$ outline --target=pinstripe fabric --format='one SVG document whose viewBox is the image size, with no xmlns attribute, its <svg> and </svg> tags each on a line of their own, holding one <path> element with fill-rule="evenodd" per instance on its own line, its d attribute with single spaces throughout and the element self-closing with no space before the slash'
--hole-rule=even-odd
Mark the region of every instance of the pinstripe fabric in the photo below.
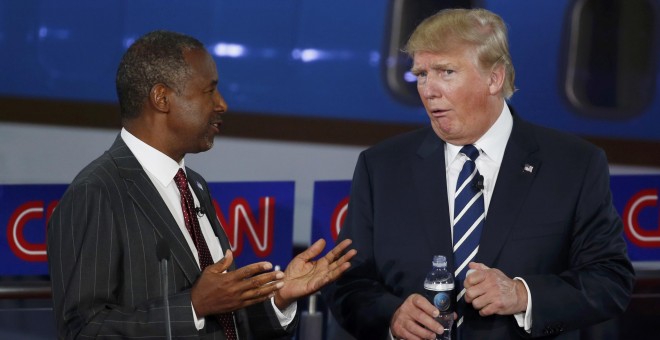
<svg viewBox="0 0 660 340">
<path fill-rule="evenodd" d="M 156 254 L 156 243 L 161 238 L 167 240 L 172 256 L 169 265 L 169 293 L 172 333 L 175 338 L 194 338 L 225 339 L 215 318 L 206 318 L 206 327 L 200 331 L 195 328 L 191 308 L 190 289 L 201 272 L 178 226 L 156 189 L 124 142 L 119 136 L 110 150 L 84 168 L 74 179 L 51 216 L 48 228 L 48 251 L 55 316 L 60 338 L 123 338 L 165 337 L 165 329 L 159 263 Z M 236 312 L 240 339 L 261 338 L 274 338 L 288 335 L 280 326 L 269 301 Z M 186 169 L 196 195 L 209 213 L 209 218 L 224 249 L 228 249 L 229 244 L 215 214 L 206 182 L 192 170 Z M 288 328 L 293 329 L 297 322 L 297 317 Z"/>
</svg>

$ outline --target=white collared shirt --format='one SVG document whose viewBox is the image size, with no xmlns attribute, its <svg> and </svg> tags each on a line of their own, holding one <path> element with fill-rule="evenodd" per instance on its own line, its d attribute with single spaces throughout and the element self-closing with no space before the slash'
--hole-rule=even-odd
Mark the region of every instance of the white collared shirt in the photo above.
<svg viewBox="0 0 660 340">
<path fill-rule="evenodd" d="M 513 126 L 513 120 L 508 106 L 505 104 L 501 113 L 496 121 L 486 133 L 473 144 L 480 152 L 480 156 L 474 161 L 479 172 L 484 178 L 484 187 L 483 191 L 486 216 L 495 185 L 496 181 L 503 158 L 505 149 Z M 460 153 L 462 147 L 445 142 L 445 156 L 447 187 L 447 191 L 449 204 L 450 220 L 451 225 L 453 225 L 455 191 L 459 174 L 464 164 L 468 157 Z"/>
<path fill-rule="evenodd" d="M 199 260 L 196 247 L 185 225 L 181 204 L 181 198 L 180 193 L 175 183 L 174 178 L 179 168 L 185 169 L 185 159 L 178 163 L 168 156 L 140 140 L 123 128 L 120 135 L 147 174 L 162 197 L 180 228 L 182 234 L 185 238 L 199 266 Z M 207 217 L 203 218 L 199 218 L 199 224 L 214 262 L 219 261 L 224 255 L 218 239 L 215 234 Z M 199 207 L 200 203 L 191 187 L 191 191 L 193 198 L 195 207 Z"/>
</svg>

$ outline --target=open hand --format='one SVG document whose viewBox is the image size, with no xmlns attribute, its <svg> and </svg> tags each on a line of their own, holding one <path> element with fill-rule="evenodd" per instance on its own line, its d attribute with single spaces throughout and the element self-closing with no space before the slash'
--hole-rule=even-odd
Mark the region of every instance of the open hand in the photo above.
<svg viewBox="0 0 660 340">
<path fill-rule="evenodd" d="M 328 284 L 339 278 L 350 266 L 349 261 L 357 252 L 354 248 L 344 253 L 352 241 L 347 239 L 341 242 L 325 255 L 316 261 L 312 260 L 321 253 L 325 246 L 325 241 L 320 239 L 290 262 L 285 271 L 284 286 L 275 292 L 275 304 L 282 310 L 301 297 L 307 296 L 319 290 Z"/>
<path fill-rule="evenodd" d="M 212 314 L 231 312 L 263 301 L 273 296 L 274 292 L 282 288 L 284 275 L 281 271 L 270 271 L 273 265 L 268 262 L 255 263 L 230 272 L 226 272 L 233 261 L 233 253 L 228 249 L 223 259 L 212 265 L 206 267 L 194 285 L 191 291 L 191 300 L 197 316 L 201 317 Z"/>
</svg>

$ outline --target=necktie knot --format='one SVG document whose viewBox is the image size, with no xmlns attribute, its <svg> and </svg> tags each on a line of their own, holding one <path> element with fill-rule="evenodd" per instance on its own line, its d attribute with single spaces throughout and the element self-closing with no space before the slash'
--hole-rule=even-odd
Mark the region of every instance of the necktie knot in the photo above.
<svg viewBox="0 0 660 340">
<path fill-rule="evenodd" d="M 478 158 L 480 154 L 478 149 L 473 145 L 472 144 L 468 144 L 468 145 L 463 146 L 460 152 L 464 154 L 474 162 Z"/>
<path fill-rule="evenodd" d="M 185 192 L 187 188 L 187 178 L 182 168 L 179 168 L 179 169 L 174 178 L 176 184 L 179 190 L 183 191 Z"/>
</svg>

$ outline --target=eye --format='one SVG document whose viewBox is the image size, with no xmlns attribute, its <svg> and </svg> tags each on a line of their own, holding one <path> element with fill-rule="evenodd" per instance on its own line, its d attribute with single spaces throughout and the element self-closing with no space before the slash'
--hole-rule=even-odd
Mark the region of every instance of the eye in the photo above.
<svg viewBox="0 0 660 340">
<path fill-rule="evenodd" d="M 427 74 L 425 71 L 413 71 L 413 75 L 419 80 L 420 79 L 426 78 Z"/>
</svg>

